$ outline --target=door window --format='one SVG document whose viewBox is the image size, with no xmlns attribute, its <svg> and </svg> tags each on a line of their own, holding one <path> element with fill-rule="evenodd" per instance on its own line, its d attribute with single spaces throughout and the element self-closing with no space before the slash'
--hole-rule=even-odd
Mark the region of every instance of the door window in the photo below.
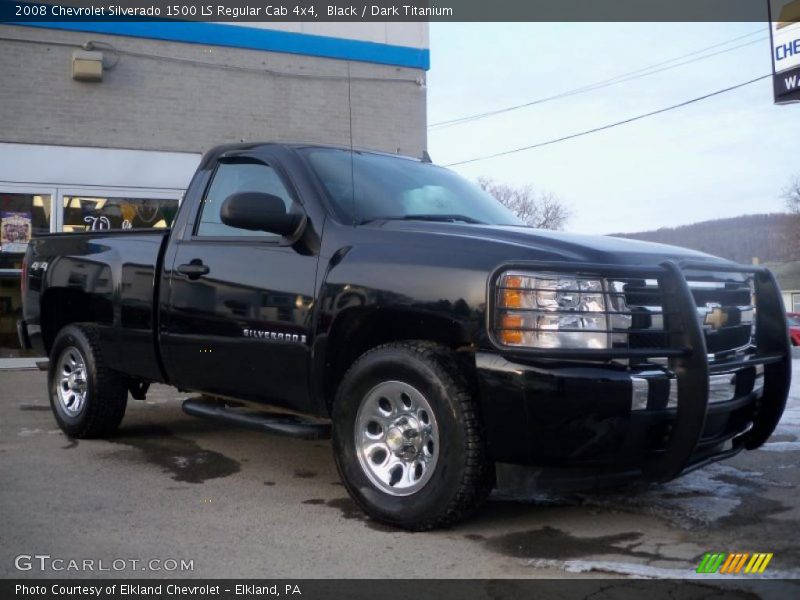
<svg viewBox="0 0 800 600">
<path fill-rule="evenodd" d="M 793 294 L 792 297 L 793 308 L 793 312 L 800 312 L 800 294 Z"/>
<path fill-rule="evenodd" d="M 221 222 L 220 213 L 223 202 L 232 194 L 242 192 L 258 192 L 271 194 L 282 199 L 288 211 L 292 203 L 292 198 L 279 176 L 273 168 L 265 164 L 253 162 L 233 162 L 219 164 L 202 205 L 196 235 L 208 237 L 220 237 L 241 236 L 271 238 L 281 238 L 277 235 L 267 232 L 246 230 L 228 226 Z"/>
</svg>

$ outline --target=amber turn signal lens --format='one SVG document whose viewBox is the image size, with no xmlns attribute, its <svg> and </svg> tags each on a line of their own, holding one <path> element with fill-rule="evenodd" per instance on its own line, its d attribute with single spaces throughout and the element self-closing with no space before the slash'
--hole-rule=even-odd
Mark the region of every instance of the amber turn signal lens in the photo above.
<svg viewBox="0 0 800 600">
<path fill-rule="evenodd" d="M 502 307 L 509 308 L 522 308 L 522 292 L 517 290 L 513 290 L 505 289 L 502 294 Z"/>
<path fill-rule="evenodd" d="M 501 296 L 501 306 L 508 308 L 523 308 L 523 292 L 519 289 L 503 289 Z M 503 283 L 503 288 L 521 288 L 523 284 L 522 276 L 505 276 Z"/>
<path fill-rule="evenodd" d="M 522 276 L 505 276 L 504 287 L 517 288 L 522 288 Z"/>
<path fill-rule="evenodd" d="M 503 344 L 510 345 L 520 345 L 523 341 L 523 332 L 519 330 L 523 323 L 521 315 L 504 315 L 502 318 L 502 328 L 499 332 L 500 339 Z"/>
</svg>

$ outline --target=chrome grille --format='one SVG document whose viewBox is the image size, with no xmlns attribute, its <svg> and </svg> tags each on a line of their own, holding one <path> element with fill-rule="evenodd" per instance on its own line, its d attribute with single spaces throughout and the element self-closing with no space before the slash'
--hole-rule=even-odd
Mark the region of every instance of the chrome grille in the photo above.
<svg viewBox="0 0 800 600">
<path fill-rule="evenodd" d="M 687 278 L 697 309 L 697 317 L 704 332 L 708 354 L 718 354 L 734 351 L 748 346 L 753 342 L 755 313 L 753 305 L 753 281 L 744 275 L 737 280 L 716 280 Z M 617 279 L 609 282 L 609 288 L 620 290 L 620 301 L 625 303 L 620 308 L 631 314 L 629 328 L 631 332 L 627 337 L 620 337 L 620 342 L 626 341 L 630 349 L 652 348 L 667 345 L 667 337 L 664 331 L 663 296 L 657 280 L 647 279 Z"/>
</svg>

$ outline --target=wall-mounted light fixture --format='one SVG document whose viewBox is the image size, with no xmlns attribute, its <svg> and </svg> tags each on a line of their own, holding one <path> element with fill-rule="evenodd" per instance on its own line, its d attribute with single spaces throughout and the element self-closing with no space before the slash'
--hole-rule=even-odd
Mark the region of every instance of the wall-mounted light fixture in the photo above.
<svg viewBox="0 0 800 600">
<path fill-rule="evenodd" d="M 103 53 L 99 51 L 75 50 L 72 55 L 72 78 L 77 81 L 94 82 L 100 82 L 103 78 Z"/>
</svg>

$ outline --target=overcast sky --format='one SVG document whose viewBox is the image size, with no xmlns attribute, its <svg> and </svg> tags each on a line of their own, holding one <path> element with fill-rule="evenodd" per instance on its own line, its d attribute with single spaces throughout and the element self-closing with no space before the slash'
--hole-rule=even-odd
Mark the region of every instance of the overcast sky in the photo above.
<svg viewBox="0 0 800 600">
<path fill-rule="evenodd" d="M 474 24 L 432 23 L 430 28 L 431 68 L 428 78 L 429 124 L 533 100 L 636 70 L 748 34 L 754 34 L 707 52 L 716 52 L 753 41 L 745 47 L 639 79 L 458 126 L 429 129 L 429 150 L 435 162 L 444 164 L 552 139 L 655 110 L 771 73 L 768 25 L 752 23 L 683 24 L 599 23 L 482 23 Z M 583 233 L 631 232 L 749 213 L 784 211 L 781 190 L 800 169 L 800 105 L 774 106 L 770 79 L 657 116 L 570 141 L 458 167 L 457 171 L 472 180 L 484 175 L 506 183 L 527 184 L 557 194 L 574 213 L 566 229 Z"/>
</svg>

